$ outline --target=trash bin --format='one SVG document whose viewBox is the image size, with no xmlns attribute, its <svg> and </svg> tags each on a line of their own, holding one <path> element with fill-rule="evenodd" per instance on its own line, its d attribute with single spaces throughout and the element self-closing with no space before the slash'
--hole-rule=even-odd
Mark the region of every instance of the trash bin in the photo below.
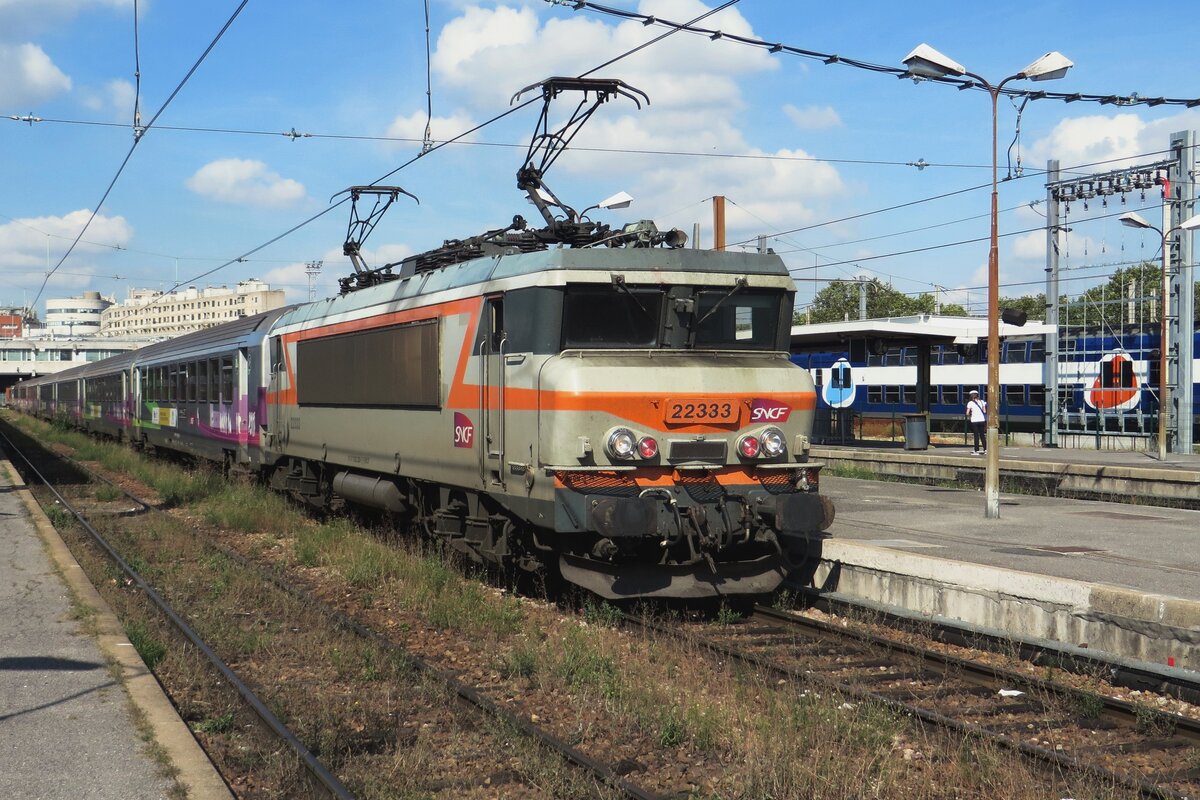
<svg viewBox="0 0 1200 800">
<path fill-rule="evenodd" d="M 905 439 L 904 450 L 923 450 L 928 449 L 929 440 L 928 435 L 928 417 L 926 413 L 904 414 L 904 435 Z"/>
</svg>

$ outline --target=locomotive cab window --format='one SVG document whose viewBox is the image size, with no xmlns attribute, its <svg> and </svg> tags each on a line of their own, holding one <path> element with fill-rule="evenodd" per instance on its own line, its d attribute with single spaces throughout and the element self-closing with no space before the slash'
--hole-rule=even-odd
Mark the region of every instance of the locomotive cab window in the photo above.
<svg viewBox="0 0 1200 800">
<path fill-rule="evenodd" d="M 788 348 L 780 346 L 780 312 L 783 294 L 779 292 L 756 292 L 745 290 L 730 294 L 728 290 L 718 291 L 701 291 L 697 293 L 695 315 L 694 346 L 706 348 L 770 350 Z"/>
<path fill-rule="evenodd" d="M 563 349 L 580 348 L 648 348 L 658 346 L 661 327 L 663 291 L 624 287 L 614 286 L 569 286 L 566 291 L 563 309 Z"/>
</svg>

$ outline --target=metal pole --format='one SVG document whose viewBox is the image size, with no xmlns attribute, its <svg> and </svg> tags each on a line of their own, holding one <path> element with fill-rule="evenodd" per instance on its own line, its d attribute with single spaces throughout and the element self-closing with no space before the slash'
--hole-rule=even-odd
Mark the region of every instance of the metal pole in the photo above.
<svg viewBox="0 0 1200 800">
<path fill-rule="evenodd" d="M 1168 324 L 1169 262 L 1169 249 L 1167 229 L 1165 224 L 1162 232 L 1162 276 L 1160 322 L 1160 366 L 1158 432 L 1158 460 L 1165 463 L 1167 452 L 1167 419 L 1169 406 L 1168 399 L 1169 386 L 1168 379 L 1168 340 L 1169 328 Z M 1164 213 L 1169 214 L 1169 203 L 1164 202 Z"/>
<path fill-rule="evenodd" d="M 999 378 L 998 245 L 997 137 L 997 124 L 999 91 L 1004 82 L 994 88 L 983 82 L 990 95 L 992 107 L 992 185 L 990 219 L 991 223 L 988 268 L 988 297 L 987 406 L 985 492 L 985 519 L 996 519 L 1000 518 L 999 501 L 999 433 L 998 428 Z"/>
<path fill-rule="evenodd" d="M 1175 270 L 1172 276 L 1177 313 L 1173 320 L 1175 348 L 1174 357 L 1175 370 L 1173 412 L 1174 453 L 1191 454 L 1194 446 L 1195 406 L 1195 386 L 1194 363 L 1195 355 L 1194 231 L 1179 231 L 1173 254 Z M 1197 135 L 1195 131 L 1184 131 L 1170 135 L 1172 153 L 1177 155 L 1177 163 L 1169 171 L 1173 176 L 1170 202 L 1172 226 L 1180 226 L 1196 214 Z"/>
<path fill-rule="evenodd" d="M 1044 406 L 1046 416 L 1043 434 L 1043 447 L 1058 447 L 1059 385 L 1059 346 L 1060 338 L 1058 330 L 1059 318 L 1059 240 L 1061 229 L 1059 222 L 1060 208 L 1055 192 L 1049 187 L 1059 181 L 1059 161 L 1049 160 L 1047 166 L 1047 216 L 1046 323 L 1052 330 L 1045 337 L 1045 360 L 1043 372 L 1046 391 Z"/>
</svg>

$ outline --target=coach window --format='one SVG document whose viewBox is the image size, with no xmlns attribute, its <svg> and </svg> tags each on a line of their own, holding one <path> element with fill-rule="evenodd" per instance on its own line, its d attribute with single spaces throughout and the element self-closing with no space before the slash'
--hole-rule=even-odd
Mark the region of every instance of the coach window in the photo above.
<svg viewBox="0 0 1200 800">
<path fill-rule="evenodd" d="M 220 361 L 216 358 L 208 359 L 208 366 L 207 370 L 208 378 L 208 392 L 209 402 L 214 403 L 218 402 L 220 397 Z"/>
<path fill-rule="evenodd" d="M 1025 406 L 1025 386 L 1022 384 L 1009 384 L 1004 386 L 1005 400 L 1008 406 Z"/>
<path fill-rule="evenodd" d="M 186 373 L 185 381 L 187 394 L 186 398 L 188 402 L 196 402 L 198 398 L 198 365 L 196 361 L 192 361 L 185 365 Z"/>
<path fill-rule="evenodd" d="M 895 385 L 889 385 L 884 387 L 884 402 L 890 404 L 896 404 L 900 402 L 900 387 Z"/>
<path fill-rule="evenodd" d="M 198 402 L 207 403 L 209 398 L 208 385 L 208 360 L 201 360 L 196 363 L 197 368 L 196 381 L 196 398 Z"/>
<path fill-rule="evenodd" d="M 903 403 L 910 405 L 916 405 L 917 399 L 916 386 L 906 385 L 902 387 L 902 393 Z"/>
<path fill-rule="evenodd" d="M 869 386 L 867 392 L 868 402 L 872 404 L 883 404 L 883 391 L 881 386 Z"/>
<path fill-rule="evenodd" d="M 942 388 L 942 402 L 947 405 L 952 405 L 956 406 L 962 404 L 960 386 L 958 385 L 944 385 Z"/>
<path fill-rule="evenodd" d="M 901 363 L 906 366 L 911 365 L 916 365 L 917 361 L 917 355 L 918 347 L 904 347 L 902 351 Z"/>
<path fill-rule="evenodd" d="M 900 365 L 902 360 L 902 349 L 898 347 L 892 347 L 887 349 L 883 363 L 884 366 L 893 366 Z"/>
<path fill-rule="evenodd" d="M 169 365 L 164 368 L 164 395 L 163 399 L 168 402 L 173 402 L 177 400 L 178 396 L 177 392 L 178 370 L 177 365 Z"/>
<path fill-rule="evenodd" d="M 1030 342 L 1030 363 L 1044 363 L 1046 354 L 1045 347 L 1045 342 L 1042 340 L 1034 340 Z"/>
<path fill-rule="evenodd" d="M 1045 387 L 1042 385 L 1031 385 L 1028 387 L 1029 405 L 1036 408 L 1043 408 L 1045 405 Z"/>
<path fill-rule="evenodd" d="M 1010 341 L 1005 345 L 1004 363 L 1027 363 L 1027 343 L 1024 341 Z"/>
<path fill-rule="evenodd" d="M 221 402 L 228 404 L 235 402 L 234 391 L 234 368 L 233 361 L 231 356 L 224 356 L 221 360 Z"/>
</svg>

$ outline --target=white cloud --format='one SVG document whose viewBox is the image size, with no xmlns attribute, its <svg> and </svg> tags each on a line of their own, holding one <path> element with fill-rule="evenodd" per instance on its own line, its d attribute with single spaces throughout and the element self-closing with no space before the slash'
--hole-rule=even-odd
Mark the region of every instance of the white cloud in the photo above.
<svg viewBox="0 0 1200 800">
<path fill-rule="evenodd" d="M 69 21 L 81 13 L 94 8 L 120 10 L 133 8 L 133 0 L 0 0 L 0 30 L 11 36 L 25 36 L 48 30 L 52 30 Z"/>
<path fill-rule="evenodd" d="M 49 216 L 18 219 L 0 226 L 0 265 L 45 265 L 48 245 L 51 262 L 57 260 L 79 233 L 91 215 L 90 210 L 82 209 L 60 216 Z M 132 228 L 122 216 L 108 217 L 98 213 L 76 247 L 74 252 L 105 252 L 114 248 L 127 246 L 132 237 Z"/>
<path fill-rule="evenodd" d="M 1018 236 L 1011 244 L 1012 253 L 1017 258 L 1035 260 L 1040 259 L 1044 261 L 1046 254 L 1046 233 L 1039 231 Z"/>
<path fill-rule="evenodd" d="M 1200 111 L 1190 110 L 1178 114 L 1149 121 L 1132 112 L 1119 113 L 1110 116 L 1094 115 L 1065 119 L 1055 126 L 1049 135 L 1039 140 L 1030 148 L 1028 162 L 1038 164 L 1052 158 L 1058 159 L 1064 169 L 1092 165 L 1094 171 L 1099 172 L 1152 160 L 1167 147 L 1171 132 L 1200 128 Z"/>
<path fill-rule="evenodd" d="M 802 108 L 797 107 L 791 104 L 785 104 L 783 111 L 799 129 L 811 130 L 841 127 L 843 123 L 837 111 L 831 106 L 809 106 Z"/>
<path fill-rule="evenodd" d="M 778 61 L 761 49 L 743 47 L 682 34 L 666 38 L 596 74 L 619 78 L 647 93 L 651 103 L 638 108 L 625 97 L 604 103 L 547 177 L 547 183 L 565 201 L 578 209 L 620 189 L 637 198 L 632 211 L 601 215 L 603 220 L 655 218 L 660 227 L 678 226 L 691 233 L 691 222 L 711 219 L 710 211 L 697 206 L 714 195 L 728 196 L 727 242 L 818 219 L 821 205 L 848 190 L 834 167 L 816 162 L 802 149 L 767 150 L 753 145 L 741 127 L 745 103 L 739 81 L 779 67 Z M 441 30 L 433 58 L 434 78 L 467 108 L 495 108 L 498 89 L 511 92 L 554 75 L 578 75 L 662 34 L 663 29 L 633 21 L 613 23 L 586 15 L 555 16 L 540 22 L 533 8 L 511 2 L 493 7 L 470 6 Z M 698 0 L 643 0 L 638 9 L 668 19 L 689 20 L 712 8 Z M 735 7 L 706 19 L 704 25 L 731 34 L 754 36 L 752 27 Z M 581 98 L 570 92 L 551 107 L 550 130 L 554 131 Z M 758 159 L 696 158 L 630 153 L 641 150 L 706 154 L 745 153 Z M 423 136 L 423 113 L 399 118 L 392 128 Z M 520 97 L 536 101 L 518 114 L 531 129 L 542 101 L 536 89 Z M 812 121 L 828 125 L 836 119 L 834 110 L 806 109 Z M 460 132 L 468 125 L 454 116 Z"/>
<path fill-rule="evenodd" d="M 512 92 L 553 75 L 577 75 L 662 34 L 661 29 L 630 21 L 611 26 L 603 21 L 582 15 L 550 18 L 541 27 L 533 9 L 501 6 L 491 9 L 472 7 L 446 25 L 439 36 L 432 63 L 440 82 L 467 94 L 476 102 L 494 107 L 498 88 Z M 726 114 L 735 110 L 740 98 L 735 81 L 739 75 L 778 68 L 777 62 L 762 50 L 715 43 L 681 34 L 666 39 L 597 74 L 597 78 L 617 76 L 649 94 L 653 107 L 726 107 Z M 674 19 L 691 19 L 709 8 L 696 0 L 670 0 L 642 4 L 643 11 Z M 733 34 L 753 35 L 751 27 L 735 8 L 706 19 L 705 24 Z"/>
<path fill-rule="evenodd" d="M 295 180 L 284 178 L 271 170 L 261 161 L 230 158 L 214 161 L 202 167 L 186 181 L 187 187 L 197 194 L 228 203 L 274 207 L 294 206 L 305 198 L 305 187 Z"/>
<path fill-rule="evenodd" d="M 309 297 L 309 286 L 308 263 L 296 262 L 269 270 L 260 277 L 274 289 L 284 290 L 286 302 L 293 303 L 306 302 Z M 338 279 L 352 274 L 354 270 L 352 263 L 340 247 L 324 252 L 320 272 L 311 279 L 314 299 L 321 299 L 335 295 L 339 292 Z M 399 261 L 413 253 L 413 249 L 406 244 L 385 244 L 375 248 L 364 248 L 363 255 L 368 266 L 372 268 Z"/>
<path fill-rule="evenodd" d="M 121 122 L 132 123 L 132 118 L 134 105 L 135 89 L 131 82 L 121 79 L 113 79 L 102 87 L 87 91 L 82 100 L 83 105 L 89 109 L 103 113 L 107 117 Z"/>
<path fill-rule="evenodd" d="M 429 121 L 430 134 L 434 141 L 443 141 L 460 135 L 477 124 L 464 112 L 456 112 L 448 117 L 433 116 Z M 409 139 L 419 142 L 423 141 L 425 136 L 427 117 L 425 112 L 418 111 L 406 116 L 397 116 L 388 127 L 386 136 L 394 138 Z"/>
<path fill-rule="evenodd" d="M 39 46 L 29 43 L 10 45 L 0 43 L 0 104 L 6 105 L 39 102 L 71 89 L 71 79 L 60 70 Z"/>
<path fill-rule="evenodd" d="M 46 270 L 57 264 L 91 215 L 90 210 L 82 209 L 60 216 L 48 216 L 16 219 L 0 226 L 0 269 L 4 270 L 8 288 L 19 287 L 34 293 L 46 277 Z M 90 288 L 95 279 L 87 274 L 91 269 L 86 256 L 94 256 L 112 252 L 115 248 L 128 246 L 133 234 L 132 228 L 123 217 L 97 215 L 74 250 L 67 267 L 51 276 L 46 284 L 56 290 Z"/>
</svg>

